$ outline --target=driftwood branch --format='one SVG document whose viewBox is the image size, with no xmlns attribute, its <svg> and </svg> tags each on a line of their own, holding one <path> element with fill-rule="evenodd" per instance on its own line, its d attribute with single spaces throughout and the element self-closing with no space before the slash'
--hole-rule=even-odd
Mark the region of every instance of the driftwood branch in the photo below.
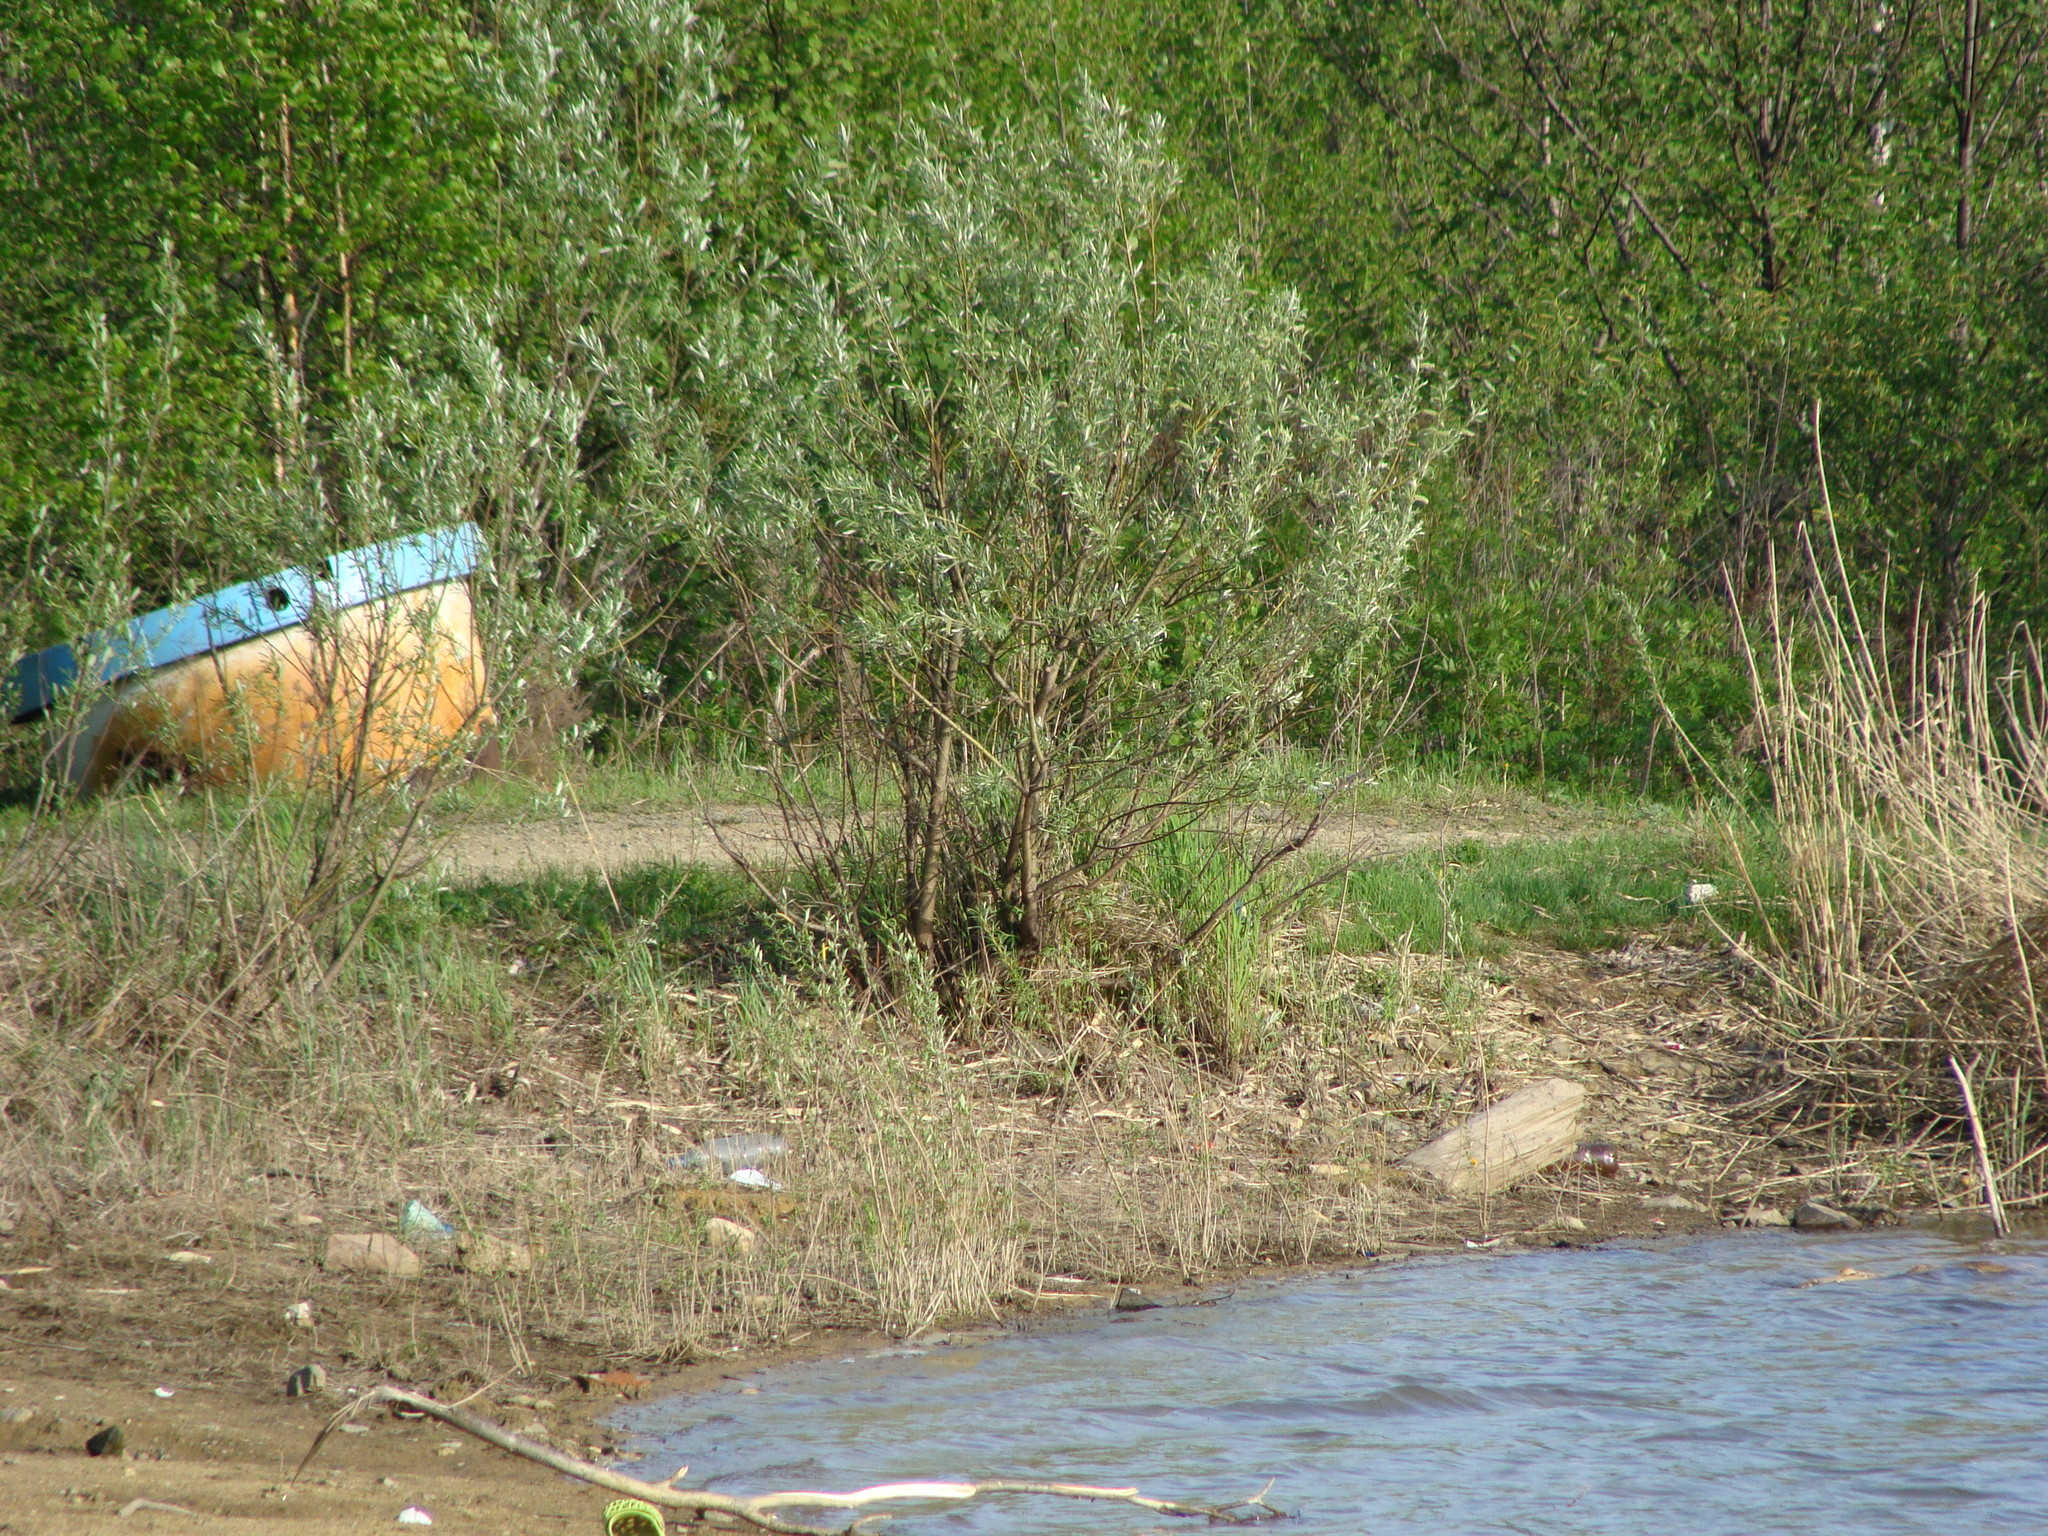
<svg viewBox="0 0 2048 1536">
<path fill-rule="evenodd" d="M 1010 1480 L 894 1483 L 845 1492 L 781 1491 L 746 1497 L 674 1486 L 688 1468 L 661 1483 L 645 1482 L 552 1449 L 432 1397 L 387 1385 L 364 1394 L 332 1417 L 321 1430 L 292 1476 L 300 1476 L 333 1430 L 370 1407 L 388 1403 L 426 1415 L 508 1452 L 601 1488 L 693 1514 L 721 1513 L 765 1530 L 804 1536 L 846 1536 L 861 1523 L 860 1518 L 843 1526 L 820 1526 L 782 1519 L 776 1511 L 794 1508 L 854 1510 L 892 1501 L 965 1501 L 991 1494 L 1026 1494 L 1123 1503 L 1161 1514 L 1206 1519 L 1214 1523 L 1249 1524 L 1281 1516 L 1284 1512 L 1265 1502 L 1264 1493 L 1228 1505 L 1211 1505 L 1151 1498 L 1138 1489 Z"/>
<path fill-rule="evenodd" d="M 1583 1087 L 1566 1079 L 1550 1078 L 1531 1084 L 1402 1159 L 1401 1164 L 1432 1176 L 1448 1193 L 1494 1193 L 1568 1155 L 1576 1142 L 1578 1118 L 1587 1095 Z"/>
</svg>

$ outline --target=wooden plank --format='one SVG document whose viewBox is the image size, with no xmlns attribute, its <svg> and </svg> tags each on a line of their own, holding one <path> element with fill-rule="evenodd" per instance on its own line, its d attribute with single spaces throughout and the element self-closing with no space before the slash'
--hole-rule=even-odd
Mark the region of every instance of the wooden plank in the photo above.
<svg viewBox="0 0 2048 1536">
<path fill-rule="evenodd" d="M 1433 1177 L 1448 1193 L 1493 1193 L 1567 1156 L 1576 1146 L 1579 1116 L 1586 1096 L 1584 1087 L 1563 1079 L 1551 1077 L 1525 1087 L 1401 1160 L 1400 1164 Z"/>
</svg>

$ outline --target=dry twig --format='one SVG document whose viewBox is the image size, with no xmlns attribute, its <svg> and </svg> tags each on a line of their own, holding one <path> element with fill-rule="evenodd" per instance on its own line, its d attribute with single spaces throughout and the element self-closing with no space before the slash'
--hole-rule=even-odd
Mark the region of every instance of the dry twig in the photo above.
<svg viewBox="0 0 2048 1536">
<path fill-rule="evenodd" d="M 746 1497 L 674 1486 L 687 1467 L 662 1483 L 645 1482 L 549 1448 L 426 1395 L 387 1385 L 371 1390 L 337 1413 L 325 1424 L 292 1476 L 296 1481 L 332 1431 L 367 1408 L 390 1403 L 424 1414 L 506 1451 L 601 1488 L 693 1514 L 721 1513 L 766 1530 L 804 1536 L 845 1536 L 862 1522 L 833 1527 L 786 1521 L 776 1512 L 791 1508 L 856 1510 L 878 1503 L 912 1500 L 962 1502 L 990 1494 L 1017 1493 L 1124 1503 L 1161 1514 L 1209 1519 L 1213 1523 L 1252 1524 L 1284 1514 L 1264 1500 L 1265 1492 L 1228 1505 L 1211 1505 L 1151 1498 L 1137 1489 L 1005 1480 L 885 1484 L 849 1492 L 781 1491 Z"/>
<path fill-rule="evenodd" d="M 1948 1058 L 1948 1065 L 1961 1089 L 1965 1110 L 1994 1232 L 1999 1237 L 2005 1237 L 2009 1230 L 2001 1199 L 1998 1181 L 1992 1166 L 1969 1075 L 1952 1054 Z"/>
</svg>

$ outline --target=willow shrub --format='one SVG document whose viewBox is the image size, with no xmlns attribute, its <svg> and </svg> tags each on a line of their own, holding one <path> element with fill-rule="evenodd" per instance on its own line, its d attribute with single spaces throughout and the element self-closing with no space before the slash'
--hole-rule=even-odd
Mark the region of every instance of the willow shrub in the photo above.
<svg viewBox="0 0 2048 1536">
<path fill-rule="evenodd" d="M 1162 256 L 1159 230 L 1178 183 L 1157 122 L 1136 123 L 1107 101 L 1082 100 L 1064 122 L 980 131 L 956 111 L 901 130 L 875 154 L 844 140 L 811 176 L 804 202 L 820 266 L 784 276 L 771 314 L 761 401 L 713 499 L 701 551 L 732 602 L 731 656 L 754 670 L 749 736 L 767 743 L 790 816 L 811 825 L 812 872 L 838 918 L 854 918 L 871 954 L 919 955 L 942 977 L 995 954 L 1041 951 L 1083 899 L 1113 883 L 1139 852 L 1243 791 L 1248 773 L 1310 689 L 1343 689 L 1378 664 L 1388 599 L 1415 524 L 1419 479 L 1449 441 L 1419 367 L 1337 381 L 1311 368 L 1297 296 L 1255 287 L 1227 250 L 1193 262 Z M 1190 912 L 1186 935 L 1214 930 Z"/>
</svg>

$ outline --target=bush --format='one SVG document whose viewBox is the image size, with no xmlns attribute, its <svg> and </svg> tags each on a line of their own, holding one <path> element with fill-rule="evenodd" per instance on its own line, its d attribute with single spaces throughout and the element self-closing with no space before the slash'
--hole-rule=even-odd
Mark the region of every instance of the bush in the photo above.
<svg viewBox="0 0 2048 1536">
<path fill-rule="evenodd" d="M 733 654 L 746 657 L 760 706 L 742 727 L 767 743 L 790 815 L 804 822 L 829 902 L 883 952 L 889 930 L 905 936 L 941 974 L 1011 947 L 1028 954 L 1051 942 L 1076 899 L 1118 876 L 1138 852 L 1230 797 L 1311 687 L 1339 694 L 1378 665 L 1386 602 L 1413 528 L 1419 478 L 1453 435 L 1434 416 L 1420 369 L 1346 388 L 1312 372 L 1296 296 L 1256 290 L 1230 252 L 1172 265 L 1156 239 L 1178 181 L 1156 121 L 1137 125 L 1108 102 L 1083 99 L 1068 131 L 1029 126 L 982 133 L 955 111 L 902 131 L 871 171 L 849 141 L 813 175 L 805 203 L 827 266 L 791 275 L 779 290 L 765 400 L 714 501 L 702 548 L 734 603 Z M 831 763 L 838 782 L 821 796 L 815 765 Z"/>
</svg>

